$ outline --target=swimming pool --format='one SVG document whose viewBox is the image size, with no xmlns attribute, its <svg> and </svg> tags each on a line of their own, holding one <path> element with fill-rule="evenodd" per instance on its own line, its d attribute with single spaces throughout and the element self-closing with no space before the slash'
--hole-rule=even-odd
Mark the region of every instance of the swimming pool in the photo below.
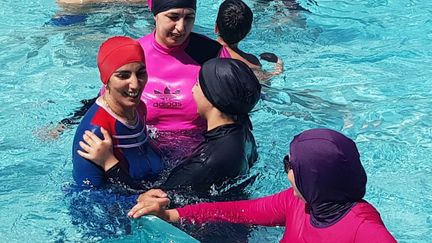
<svg viewBox="0 0 432 243">
<path fill-rule="evenodd" d="M 378 208 L 387 227 L 400 242 L 432 242 L 432 80 L 432 18 L 432 2 L 411 0 L 367 0 L 343 1 L 317 0 L 317 4 L 301 1 L 311 12 L 288 12 L 279 1 L 251 1 L 246 1 L 256 15 L 252 32 L 241 46 L 247 51 L 258 54 L 264 51 L 274 51 L 284 59 L 286 72 L 272 81 L 271 86 L 264 89 L 264 96 L 253 115 L 254 131 L 259 147 L 260 158 L 252 172 L 258 174 L 256 182 L 248 189 L 254 198 L 282 190 L 289 185 L 281 163 L 282 155 L 286 153 L 292 136 L 305 129 L 317 127 L 327 127 L 341 131 L 357 142 L 368 177 L 367 199 Z M 95 62 L 97 46 L 109 36 L 126 34 L 137 38 L 152 29 L 151 16 L 145 7 L 127 7 L 115 5 L 100 7 L 84 23 L 66 27 L 56 27 L 44 24 L 59 10 L 53 1 L 43 0 L 27 2 L 1 0 L 0 31 L 0 105 L 0 219 L 0 242 L 102 241 L 153 242 L 158 238 L 157 232 L 148 232 L 141 224 L 133 223 L 130 235 L 120 231 L 110 236 L 88 237 L 86 229 L 72 222 L 70 212 L 70 199 L 65 195 L 72 180 L 70 151 L 74 130 L 69 130 L 57 140 L 42 140 L 38 134 L 42 128 L 65 117 L 80 104 L 79 100 L 94 97 L 100 85 Z M 213 37 L 213 24 L 219 1 L 201 0 L 199 6 L 195 30 Z M 284 229 L 258 227 L 251 233 L 250 242 L 278 241 Z M 106 228 L 115 228 L 116 222 L 108 222 Z M 175 236 L 166 236 L 175 242 L 182 242 Z"/>
</svg>

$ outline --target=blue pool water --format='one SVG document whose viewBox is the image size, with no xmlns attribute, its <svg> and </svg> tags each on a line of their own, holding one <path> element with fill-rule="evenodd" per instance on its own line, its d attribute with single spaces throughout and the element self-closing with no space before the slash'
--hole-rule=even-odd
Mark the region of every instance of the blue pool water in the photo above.
<svg viewBox="0 0 432 243">
<path fill-rule="evenodd" d="M 264 96 L 252 116 L 254 131 L 259 147 L 260 159 L 251 172 L 259 177 L 248 189 L 253 198 L 277 192 L 289 186 L 282 168 L 281 159 L 288 150 L 288 143 L 294 135 L 308 128 L 327 127 L 341 131 L 357 142 L 368 177 L 367 199 L 378 208 L 386 225 L 399 242 L 432 242 L 432 49 L 432 2 L 413 0 L 316 0 L 316 4 L 305 0 L 299 2 L 311 12 L 290 12 L 278 1 L 248 1 L 256 16 L 252 32 L 240 46 L 247 51 L 258 54 L 264 51 L 274 51 L 285 60 L 285 73 L 272 80 L 271 85 L 263 90 Z M 84 226 L 75 224 L 71 218 L 71 201 L 66 189 L 72 183 L 70 151 L 74 130 L 69 130 L 56 140 L 45 140 L 41 137 L 44 127 L 63 118 L 80 105 L 79 100 L 94 97 L 100 86 L 95 60 L 98 45 L 109 36 L 118 35 L 140 36 L 151 31 L 153 25 L 151 15 L 145 7 L 129 7 L 113 5 L 96 8 L 84 23 L 62 28 L 44 24 L 59 10 L 54 1 L 47 0 L 23 1 L 0 0 L 0 128 L 0 242 L 59 242 L 94 241 L 123 242 L 185 241 L 182 234 L 162 235 L 153 229 L 171 229 L 158 220 L 132 223 L 130 232 L 115 231 L 116 222 L 107 222 L 106 228 L 114 228 L 112 236 L 91 237 Z M 200 0 L 195 30 L 213 37 L 213 25 L 219 1 Z M 250 242 L 274 242 L 282 236 L 283 228 L 256 227 L 249 237 Z"/>
</svg>

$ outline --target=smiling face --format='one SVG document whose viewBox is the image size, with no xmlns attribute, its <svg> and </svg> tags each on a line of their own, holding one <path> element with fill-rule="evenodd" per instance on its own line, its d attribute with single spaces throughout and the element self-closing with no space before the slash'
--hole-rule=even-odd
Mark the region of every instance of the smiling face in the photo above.
<svg viewBox="0 0 432 243">
<path fill-rule="evenodd" d="M 194 24 L 195 18 L 195 10 L 188 8 L 175 8 L 162 12 L 158 13 L 154 18 L 156 23 L 156 35 L 155 37 L 157 42 L 167 47 L 174 47 L 183 44 L 191 32 Z"/>
<path fill-rule="evenodd" d="M 140 101 L 141 95 L 143 91 L 145 85 L 147 81 L 147 73 L 145 65 L 141 62 L 134 62 L 122 66 L 115 71 L 111 76 L 108 82 L 107 87 L 107 94 L 115 107 L 120 111 L 123 111 L 136 108 Z"/>
</svg>

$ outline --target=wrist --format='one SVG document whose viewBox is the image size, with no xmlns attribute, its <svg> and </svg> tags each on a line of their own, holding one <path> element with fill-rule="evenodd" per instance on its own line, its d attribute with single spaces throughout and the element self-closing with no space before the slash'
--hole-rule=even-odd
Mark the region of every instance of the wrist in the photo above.
<svg viewBox="0 0 432 243">
<path fill-rule="evenodd" d="M 164 214 L 162 218 L 166 221 L 170 222 L 175 223 L 179 222 L 179 214 L 177 210 L 175 209 L 169 209 L 164 211 Z"/>
<path fill-rule="evenodd" d="M 111 156 L 105 161 L 104 166 L 104 170 L 107 171 L 113 167 L 118 163 L 119 163 L 118 159 L 113 155 Z"/>
</svg>

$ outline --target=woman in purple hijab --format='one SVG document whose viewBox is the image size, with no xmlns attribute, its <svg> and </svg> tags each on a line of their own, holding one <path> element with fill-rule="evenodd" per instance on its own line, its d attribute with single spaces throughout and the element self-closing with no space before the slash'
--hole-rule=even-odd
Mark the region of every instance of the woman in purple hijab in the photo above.
<svg viewBox="0 0 432 243">
<path fill-rule="evenodd" d="M 351 139 L 336 131 L 325 129 L 312 129 L 295 136 L 290 145 L 290 154 L 284 157 L 284 167 L 292 187 L 277 194 L 257 199 L 229 202 L 201 203 L 174 209 L 165 209 L 169 202 L 165 193 L 160 190 L 152 190 L 147 192 L 130 212 L 128 216 L 136 218 L 149 213 L 171 222 L 192 222 L 196 223 L 213 222 L 227 222 L 271 226 L 285 226 L 285 231 L 281 242 L 380 242 L 384 243 L 397 242 L 386 228 L 377 210 L 363 198 L 365 194 L 367 178 L 355 143 Z"/>
</svg>

